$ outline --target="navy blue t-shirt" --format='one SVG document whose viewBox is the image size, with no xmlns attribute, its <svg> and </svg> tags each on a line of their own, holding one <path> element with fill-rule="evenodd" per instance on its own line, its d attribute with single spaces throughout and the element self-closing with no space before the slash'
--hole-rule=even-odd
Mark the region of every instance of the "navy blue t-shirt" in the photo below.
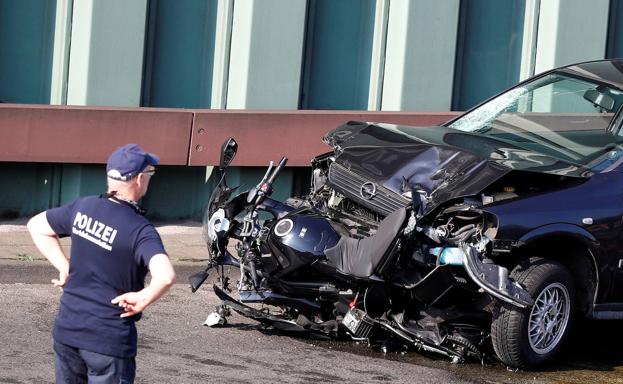
<svg viewBox="0 0 623 384">
<path fill-rule="evenodd" d="M 72 236 L 69 276 L 64 287 L 53 332 L 54 339 L 64 344 L 94 352 L 119 357 L 132 357 L 136 355 L 137 336 L 135 322 L 140 319 L 140 314 L 127 318 L 119 318 L 124 309 L 110 302 L 118 295 L 143 289 L 150 259 L 156 254 L 165 253 L 161 238 L 153 226 L 131 206 L 114 202 L 106 198 L 92 196 L 79 199 L 69 204 L 46 211 L 47 221 L 59 237 Z"/>
</svg>

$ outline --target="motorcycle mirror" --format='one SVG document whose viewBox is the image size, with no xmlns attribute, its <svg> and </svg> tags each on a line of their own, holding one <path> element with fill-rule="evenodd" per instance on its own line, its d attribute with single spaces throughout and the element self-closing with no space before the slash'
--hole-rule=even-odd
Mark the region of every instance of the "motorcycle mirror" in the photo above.
<svg viewBox="0 0 623 384">
<path fill-rule="evenodd" d="M 189 277 L 189 281 L 191 286 L 191 289 L 193 293 L 197 291 L 197 290 L 205 281 L 209 275 L 207 271 L 203 271 L 195 274 Z"/>
<path fill-rule="evenodd" d="M 223 144 L 221 148 L 220 164 L 219 166 L 221 171 L 228 167 L 235 157 L 238 147 L 237 142 L 232 138 L 228 138 Z"/>
</svg>

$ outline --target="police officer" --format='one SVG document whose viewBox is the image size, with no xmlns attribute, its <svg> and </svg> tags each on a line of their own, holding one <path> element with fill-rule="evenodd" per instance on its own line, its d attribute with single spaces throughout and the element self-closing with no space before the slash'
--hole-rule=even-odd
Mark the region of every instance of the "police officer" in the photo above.
<svg viewBox="0 0 623 384">
<path fill-rule="evenodd" d="M 29 220 L 27 225 L 35 245 L 58 271 L 60 276 L 51 282 L 63 291 L 53 331 L 56 383 L 132 383 L 135 376 L 135 358 L 137 350 L 137 334 L 135 325 L 144 310 L 166 292 L 174 282 L 175 274 L 158 233 L 143 215 L 144 211 L 137 202 L 145 195 L 159 159 L 156 155 L 143 151 L 137 144 L 128 144 L 112 152 L 107 163 L 108 192 L 103 195 L 80 198 L 66 205 L 40 213 Z M 59 242 L 59 237 L 71 236 L 70 260 L 66 258 Z M 145 288 L 144 280 L 148 271 L 152 274 L 150 284 Z"/>
</svg>

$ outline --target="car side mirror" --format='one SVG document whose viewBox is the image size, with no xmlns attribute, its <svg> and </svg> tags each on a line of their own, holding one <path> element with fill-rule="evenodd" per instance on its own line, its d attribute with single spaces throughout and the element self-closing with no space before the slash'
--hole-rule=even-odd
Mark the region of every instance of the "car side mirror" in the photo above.
<svg viewBox="0 0 623 384">
<path fill-rule="evenodd" d="M 584 92 L 583 98 L 597 106 L 609 112 L 613 111 L 615 103 L 614 99 L 610 96 L 602 93 L 595 89 L 590 89 Z"/>
<path fill-rule="evenodd" d="M 234 159 L 237 152 L 238 146 L 237 142 L 232 138 L 228 138 L 223 144 L 221 148 L 220 162 L 219 166 L 221 171 L 228 167 Z"/>
</svg>

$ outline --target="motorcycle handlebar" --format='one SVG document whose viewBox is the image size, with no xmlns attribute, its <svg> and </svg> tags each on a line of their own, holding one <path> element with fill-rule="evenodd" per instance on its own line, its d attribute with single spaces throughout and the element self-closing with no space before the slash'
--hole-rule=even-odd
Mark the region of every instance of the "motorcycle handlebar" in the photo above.
<svg viewBox="0 0 623 384">
<path fill-rule="evenodd" d="M 252 207 L 249 211 L 255 210 L 255 207 L 262 202 L 264 198 L 270 196 L 272 193 L 272 184 L 278 174 L 285 165 L 287 161 L 287 157 L 282 157 L 281 161 L 268 178 L 268 180 L 266 180 L 267 175 L 269 174 L 273 166 L 273 162 L 270 163 L 269 168 L 264 177 L 256 189 L 252 190 L 253 193 L 247 196 L 247 201 L 252 203 Z"/>
<path fill-rule="evenodd" d="M 265 174 L 259 184 L 260 185 L 266 182 L 267 179 L 270 173 L 273 168 L 274 163 L 272 162 L 274 161 L 270 161 L 269 165 Z"/>
<path fill-rule="evenodd" d="M 280 162 L 270 177 L 267 182 L 269 185 L 272 184 L 277 175 L 285 165 L 287 162 L 287 157 L 282 157 L 281 161 Z"/>
</svg>

